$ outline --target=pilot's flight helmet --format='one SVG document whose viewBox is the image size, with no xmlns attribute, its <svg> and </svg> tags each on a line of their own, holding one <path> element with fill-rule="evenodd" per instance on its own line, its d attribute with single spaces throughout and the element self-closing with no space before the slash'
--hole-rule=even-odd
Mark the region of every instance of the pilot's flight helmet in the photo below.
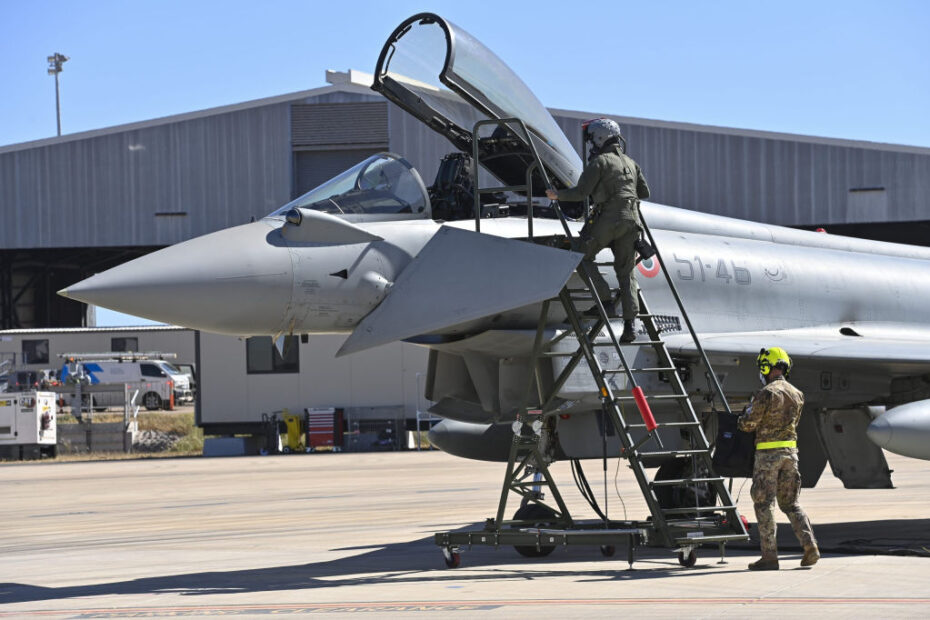
<svg viewBox="0 0 930 620">
<path fill-rule="evenodd" d="M 786 378 L 793 363 L 785 350 L 779 347 L 767 348 L 762 348 L 757 358 L 757 363 L 759 370 L 762 375 L 767 376 L 773 368 L 777 368 L 781 370 Z"/>
<path fill-rule="evenodd" d="M 597 149 L 602 148 L 605 143 L 612 138 L 620 139 L 621 135 L 620 125 L 611 119 L 599 118 L 582 123 L 585 138 L 591 141 Z"/>
</svg>

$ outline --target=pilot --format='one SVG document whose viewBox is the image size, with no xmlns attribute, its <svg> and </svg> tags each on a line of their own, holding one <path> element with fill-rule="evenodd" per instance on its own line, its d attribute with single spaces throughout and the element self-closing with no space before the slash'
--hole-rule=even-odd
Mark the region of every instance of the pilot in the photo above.
<svg viewBox="0 0 930 620">
<path fill-rule="evenodd" d="M 821 558 L 809 519 L 798 502 L 801 480 L 798 465 L 796 429 L 804 402 L 803 393 L 786 381 L 792 362 L 784 349 L 774 347 L 761 350 L 757 360 L 760 375 L 765 384 L 738 420 L 740 430 L 756 433 L 756 448 L 751 493 L 758 524 L 762 556 L 760 560 L 749 564 L 749 570 L 777 570 L 779 566 L 776 541 L 776 532 L 772 504 L 776 498 L 780 509 L 789 517 L 793 531 L 803 547 L 804 552 L 800 565 L 805 568 L 813 565 Z"/>
<path fill-rule="evenodd" d="M 614 255 L 614 269 L 618 278 L 624 326 L 620 342 L 635 341 L 634 321 L 638 312 L 638 287 L 633 273 L 635 256 L 634 245 L 642 229 L 639 211 L 639 199 L 649 197 L 649 189 L 639 165 L 622 151 L 620 126 L 614 120 L 599 118 L 584 123 L 584 140 L 593 143 L 589 162 L 575 187 L 558 190 L 546 190 L 550 200 L 577 202 L 590 195 L 595 205 L 594 214 L 585 224 L 574 249 L 585 254 L 581 267 L 591 280 L 610 318 L 618 316 L 609 287 L 594 263 L 595 255 L 608 246 Z M 585 316 L 597 316 L 596 305 L 585 312 Z"/>
</svg>

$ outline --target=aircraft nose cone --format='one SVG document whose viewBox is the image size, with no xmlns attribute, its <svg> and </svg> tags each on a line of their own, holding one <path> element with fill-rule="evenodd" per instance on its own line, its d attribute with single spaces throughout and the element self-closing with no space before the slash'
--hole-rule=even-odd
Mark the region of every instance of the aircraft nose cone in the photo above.
<svg viewBox="0 0 930 620">
<path fill-rule="evenodd" d="M 884 414 L 871 422 L 866 431 L 868 438 L 879 447 L 886 448 L 891 441 L 893 433 L 893 428 Z"/>
<path fill-rule="evenodd" d="M 203 236 L 157 251 L 86 279 L 59 292 L 63 296 L 129 314 L 167 323 L 208 331 L 241 335 L 274 334 L 284 329 L 284 315 L 293 290 L 292 266 L 289 252 L 278 232 L 264 222 L 254 222 Z"/>
</svg>

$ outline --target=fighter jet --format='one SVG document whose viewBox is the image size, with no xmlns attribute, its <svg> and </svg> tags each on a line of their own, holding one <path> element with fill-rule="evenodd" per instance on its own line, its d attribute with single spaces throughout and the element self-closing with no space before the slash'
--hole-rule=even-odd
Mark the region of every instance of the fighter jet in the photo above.
<svg viewBox="0 0 930 620">
<path fill-rule="evenodd" d="M 523 401 L 528 383 L 550 388 L 559 360 L 541 372 L 532 355 L 541 304 L 566 286 L 583 287 L 575 270 L 582 256 L 561 248 L 566 235 L 577 235 L 583 223 L 550 217 L 540 201 L 547 186 L 573 186 L 583 168 L 582 158 L 534 94 L 495 54 L 460 27 L 436 15 L 423 12 L 404 21 L 389 37 L 377 62 L 374 89 L 448 139 L 457 152 L 447 158 L 449 183 L 428 189 L 416 170 L 398 154 L 376 154 L 258 221 L 186 241 L 93 276 L 59 292 L 66 297 L 163 322 L 238 336 L 332 333 L 348 334 L 340 356 L 401 339 L 430 348 L 426 397 L 435 403 L 432 411 L 446 418 L 429 435 L 435 445 L 457 456 L 507 461 L 514 415 L 545 389 L 529 390 L 530 401 Z M 731 404 L 739 408 L 760 386 L 754 360 L 761 347 L 782 346 L 794 359 L 792 379 L 807 396 L 799 432 L 799 449 L 805 486 L 814 486 L 828 462 L 847 487 L 891 487 L 890 472 L 880 447 L 921 458 L 930 458 L 930 249 L 826 235 L 699 213 L 644 201 L 640 209 Z M 708 394 L 708 378 L 696 346 L 683 327 L 684 320 L 653 258 L 638 263 L 637 276 L 693 401 L 712 437 L 717 404 Z M 605 431 L 592 413 L 601 408 L 594 384 L 579 374 L 560 388 L 555 452 L 565 459 L 600 458 Z M 545 351 L 565 346 L 565 313 L 553 312 L 544 327 Z M 474 179 L 460 163 L 465 154 L 482 162 L 480 178 Z M 650 352 L 643 348 L 634 358 L 648 366 Z M 490 183 L 500 191 L 479 193 L 476 186 Z M 505 124 L 494 122 L 476 130 L 476 122 L 516 119 Z M 602 267 L 609 283 L 617 285 L 610 267 Z M 607 437 L 610 451 L 618 450 L 617 437 Z M 678 441 L 673 430 L 664 441 Z"/>
</svg>

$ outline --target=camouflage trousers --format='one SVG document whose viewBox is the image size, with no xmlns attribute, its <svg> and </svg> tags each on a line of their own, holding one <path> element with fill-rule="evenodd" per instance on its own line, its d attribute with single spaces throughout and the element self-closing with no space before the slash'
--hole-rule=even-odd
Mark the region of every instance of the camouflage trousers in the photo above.
<svg viewBox="0 0 930 620">
<path fill-rule="evenodd" d="M 798 468 L 797 448 L 777 448 L 773 449 L 758 450 L 755 455 L 751 493 L 758 525 L 761 548 L 763 558 L 777 558 L 776 530 L 772 504 L 776 499 L 781 510 L 787 515 L 796 536 L 804 548 L 817 545 L 809 519 L 798 502 L 801 485 L 801 478 Z"/>
<path fill-rule="evenodd" d="M 639 228 L 633 220 L 623 218 L 619 212 L 611 210 L 601 212 L 585 224 L 574 249 L 584 253 L 585 257 L 580 266 L 591 280 L 601 300 L 605 303 L 612 299 L 609 286 L 594 263 L 596 255 L 604 248 L 610 248 L 614 257 L 614 268 L 619 286 L 623 320 L 634 320 L 638 312 L 638 284 L 634 276 L 635 258 L 634 243 L 639 236 Z"/>
</svg>

